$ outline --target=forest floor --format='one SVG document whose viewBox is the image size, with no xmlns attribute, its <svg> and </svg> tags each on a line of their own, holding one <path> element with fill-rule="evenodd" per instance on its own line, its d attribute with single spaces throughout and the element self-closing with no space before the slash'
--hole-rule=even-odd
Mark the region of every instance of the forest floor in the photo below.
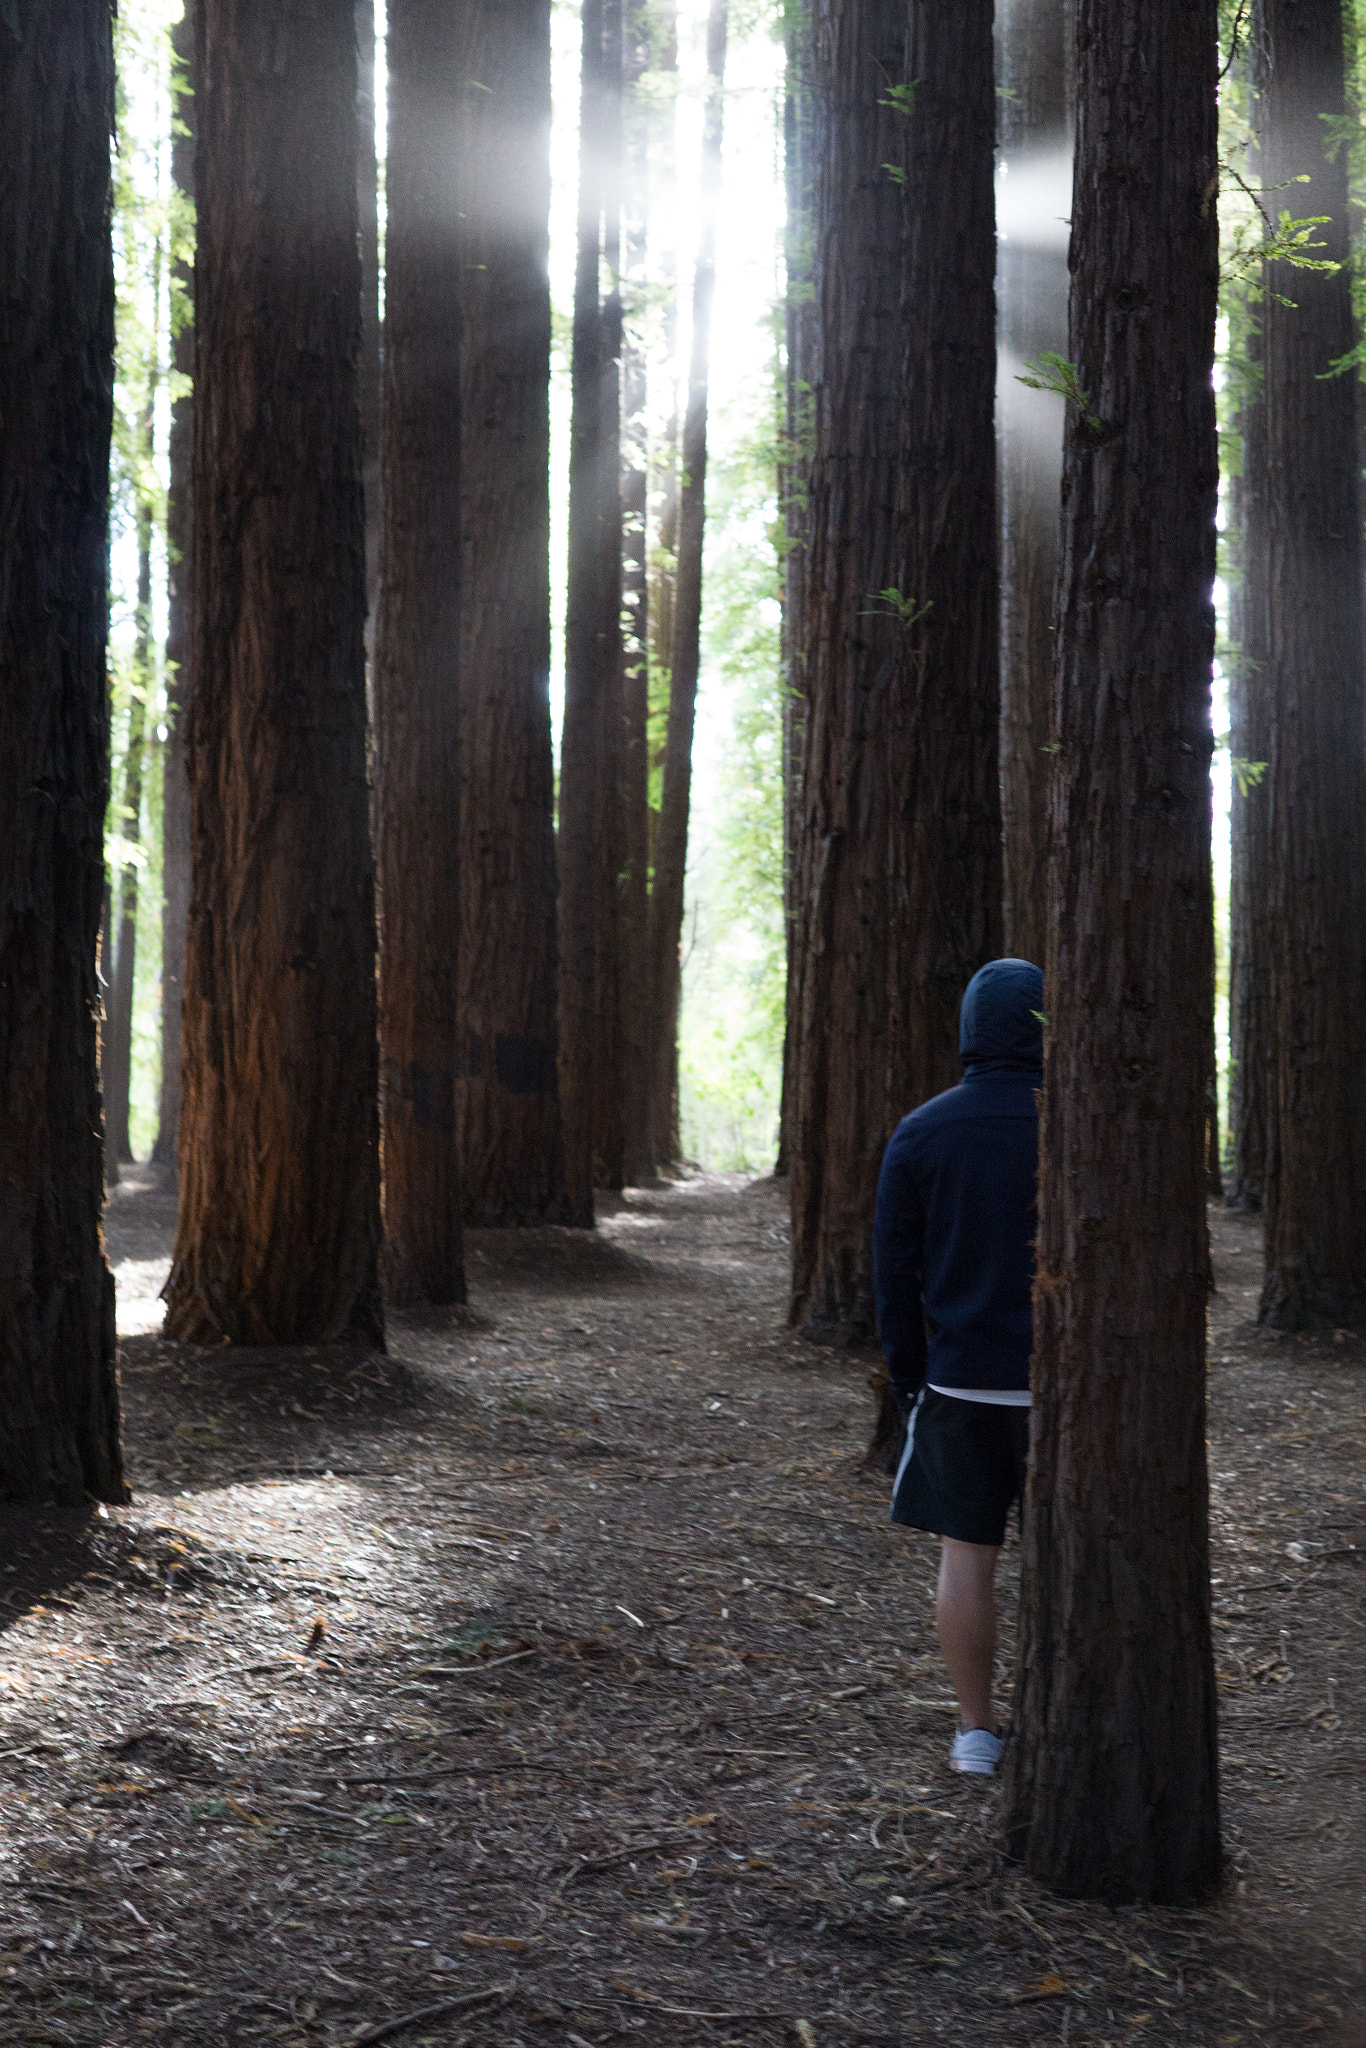
<svg viewBox="0 0 1366 2048">
<path fill-rule="evenodd" d="M 392 1320 L 389 1354 L 191 1350 L 155 1334 L 172 1218 L 170 1196 L 136 1172 L 111 1201 L 108 1238 L 120 1285 L 129 1508 L 0 1517 L 0 2039 L 116 2048 L 140 2043 L 555 2048 L 626 2042 L 835 2048 L 852 2043 L 1366 2043 L 1362 1929 L 1366 1824 L 1366 1345 L 1276 1338 L 1252 1326 L 1259 1258 L 1255 1223 L 1219 1211 L 1211 1367 L 1215 1559 L 1228 1886 L 1202 1911 L 1110 1910 L 1058 1901 L 1001 1860 L 994 1786 L 947 1771 L 952 1712 L 931 1633 L 935 1544 L 887 1525 L 887 1482 L 863 1473 L 868 1360 L 810 1348 L 784 1329 L 785 1192 L 771 1181 L 705 1176 L 608 1204 L 601 1230 L 471 1234 L 469 1312 Z"/>
</svg>

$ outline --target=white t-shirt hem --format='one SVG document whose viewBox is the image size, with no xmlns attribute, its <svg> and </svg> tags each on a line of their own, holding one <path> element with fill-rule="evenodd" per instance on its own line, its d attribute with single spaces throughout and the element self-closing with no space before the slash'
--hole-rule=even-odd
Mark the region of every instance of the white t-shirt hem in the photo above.
<svg viewBox="0 0 1366 2048">
<path fill-rule="evenodd" d="M 1028 1407 L 1032 1405 L 1032 1395 L 1029 1389 L 965 1389 L 940 1386 L 930 1383 L 930 1390 L 947 1397 L 994 1405 L 1018 1407 Z"/>
</svg>

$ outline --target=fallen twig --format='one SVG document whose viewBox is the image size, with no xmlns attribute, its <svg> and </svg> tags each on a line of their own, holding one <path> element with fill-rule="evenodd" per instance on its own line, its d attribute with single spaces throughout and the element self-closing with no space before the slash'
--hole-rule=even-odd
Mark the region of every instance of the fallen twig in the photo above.
<svg viewBox="0 0 1366 2048">
<path fill-rule="evenodd" d="M 341 2048 L 365 2048 L 365 2044 L 377 2042 L 411 2025 L 507 1998 L 516 1989 L 516 1978 L 503 1985 L 420 2008 L 390 2020 L 374 2024 L 347 2038 Z"/>
<path fill-rule="evenodd" d="M 413 1675 L 422 1675 L 448 1677 L 461 1677 L 478 1674 L 506 1666 L 540 1654 L 540 1646 L 536 1645 L 504 1657 L 465 1666 L 454 1667 L 434 1665 L 415 1666 Z"/>
</svg>

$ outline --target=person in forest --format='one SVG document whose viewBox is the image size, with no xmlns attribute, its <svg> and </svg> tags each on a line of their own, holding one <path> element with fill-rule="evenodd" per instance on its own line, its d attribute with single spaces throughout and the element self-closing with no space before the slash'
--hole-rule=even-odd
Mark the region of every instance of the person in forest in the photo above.
<svg viewBox="0 0 1366 2048">
<path fill-rule="evenodd" d="M 1027 961 L 999 958 L 977 971 L 961 1002 L 959 1047 L 964 1080 L 904 1117 L 886 1147 L 879 1180 L 875 1224 L 875 1276 L 880 1339 L 893 1387 L 907 1419 L 906 1444 L 893 1487 L 892 1521 L 938 1534 L 942 1540 L 936 1611 L 941 1648 L 961 1717 L 949 1760 L 958 1771 L 993 1776 L 1003 1747 L 991 1704 L 995 1642 L 995 1572 L 1010 1510 L 1022 1497 L 1028 1447 L 1038 1132 L 1036 1091 L 1042 1086 L 1042 973 Z"/>
</svg>

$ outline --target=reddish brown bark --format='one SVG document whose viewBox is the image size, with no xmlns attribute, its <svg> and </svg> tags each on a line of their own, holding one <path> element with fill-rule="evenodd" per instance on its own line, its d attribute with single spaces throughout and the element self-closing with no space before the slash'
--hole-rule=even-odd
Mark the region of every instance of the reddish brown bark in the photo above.
<svg viewBox="0 0 1366 2048">
<path fill-rule="evenodd" d="M 556 1058 L 556 881 L 549 690 L 549 413 L 550 307 L 548 277 L 550 18 L 548 0 L 482 1 L 459 10 L 461 280 L 460 891 L 455 1108 L 466 1221 L 488 1225 L 560 1218 L 564 1211 Z"/>
<path fill-rule="evenodd" d="M 365 764 L 363 516 L 356 369 L 359 335 L 354 18 L 350 0 L 299 0 L 283 23 L 273 0 L 201 0 L 197 18 L 195 472 L 189 749 L 192 873 L 183 1034 L 180 1219 L 167 1297 L 166 1333 L 181 1340 L 274 1344 L 383 1334 L 375 1265 L 379 1241 L 373 890 Z"/>
<path fill-rule="evenodd" d="M 677 1071 L 682 941 L 693 740 L 700 664 L 708 402 L 712 309 L 715 292 L 716 216 L 721 184 L 727 13 L 726 0 L 712 0 L 707 27 L 707 84 L 700 182 L 700 228 L 693 287 L 691 355 L 682 444 L 683 475 L 679 495 L 670 694 L 661 809 L 656 841 L 651 906 L 651 1075 L 652 1149 L 657 1160 L 671 1163 L 678 1155 Z"/>
<path fill-rule="evenodd" d="M 458 170 L 462 107 L 469 89 L 459 17 L 441 0 L 392 0 L 388 36 L 389 93 L 380 593 L 375 659 L 376 837 L 381 909 L 380 1004 L 386 1294 L 396 1302 L 453 1303 L 465 1297 L 455 1093 L 460 895 L 459 887 L 460 421 L 461 230 Z"/>
<path fill-rule="evenodd" d="M 171 357 L 173 373 L 188 381 L 172 398 L 169 435 L 167 625 L 165 649 L 168 735 L 163 749 L 163 893 L 161 987 L 161 1060 L 158 1125 L 152 1156 L 154 1164 L 173 1167 L 177 1159 L 181 1060 L 181 1021 L 190 883 L 190 830 L 185 735 L 188 712 L 193 394 L 187 383 L 193 376 L 194 335 L 192 322 L 187 318 L 174 338 Z M 186 0 L 183 16 L 172 32 L 173 64 L 186 88 L 176 98 L 176 126 L 171 147 L 171 178 L 176 191 L 193 201 L 194 127 L 193 65 L 195 0 Z M 175 279 L 190 300 L 193 296 L 193 265 Z"/>
<path fill-rule="evenodd" d="M 812 430 L 800 614 L 806 661 L 794 1018 L 796 1048 L 792 1114 L 793 1320 L 819 1341 L 860 1341 L 873 1335 L 870 1224 L 882 1145 L 901 1114 L 958 1078 L 956 1007 L 972 971 L 1000 951 L 1000 845 L 994 405 L 995 360 L 993 151 L 995 115 L 990 6 L 975 4 L 946 19 L 926 4 L 904 9 L 884 0 L 822 0 L 812 9 L 808 66 L 815 291 L 808 351 Z"/>
<path fill-rule="evenodd" d="M 375 0 L 355 0 L 358 144 L 357 161 L 357 195 L 361 273 L 361 324 L 359 401 L 362 433 L 362 479 L 365 513 L 366 592 L 367 598 L 366 645 L 368 662 L 372 662 L 379 589 L 381 431 L 381 333 L 378 250 L 378 189 L 375 118 L 376 55 Z"/>
<path fill-rule="evenodd" d="M 1216 0 L 1080 0 L 1070 355 L 1099 426 L 1068 407 L 1056 683 L 1060 753 L 1051 795 L 1046 1070 L 1042 1115 L 1032 1461 L 1025 1520 L 1015 1740 L 1007 1752 L 1006 1839 L 1033 1875 L 1065 1892 L 1107 1900 L 1185 1903 L 1209 1893 L 1220 1871 L 1205 1452 L 1205 1324 L 1208 1263 L 1204 1181 L 1205 1073 L 1212 996 L 1208 920 L 1210 701 L 1217 452 L 1211 378 L 1217 281 Z"/>
<path fill-rule="evenodd" d="M 114 78 L 110 9 L 102 0 L 38 0 L 8 16 L 0 40 L 0 367 L 5 412 L 0 442 L 0 674 L 0 1161 L 0 1497 L 22 1500 L 124 1500 L 115 1363 L 114 1292 L 100 1237 L 103 1173 L 97 1046 L 96 948 L 104 886 L 103 827 L 110 775 L 106 672 L 108 466 L 112 418 L 114 306 L 109 207 Z"/>
<path fill-rule="evenodd" d="M 1266 519 L 1265 637 L 1268 762 L 1263 789 L 1270 845 L 1268 1138 L 1266 1172 L 1266 1272 L 1260 1317 L 1278 1328 L 1366 1324 L 1366 898 L 1366 684 L 1363 677 L 1361 521 L 1354 378 L 1327 373 L 1353 346 L 1346 159 L 1324 122 L 1343 119 L 1343 15 L 1337 0 L 1263 0 L 1253 23 L 1263 180 L 1277 197 L 1290 179 L 1295 214 L 1327 217 L 1318 254 L 1343 266 L 1331 274 L 1272 267 L 1262 308 L 1266 467 L 1261 503 Z"/>
</svg>

